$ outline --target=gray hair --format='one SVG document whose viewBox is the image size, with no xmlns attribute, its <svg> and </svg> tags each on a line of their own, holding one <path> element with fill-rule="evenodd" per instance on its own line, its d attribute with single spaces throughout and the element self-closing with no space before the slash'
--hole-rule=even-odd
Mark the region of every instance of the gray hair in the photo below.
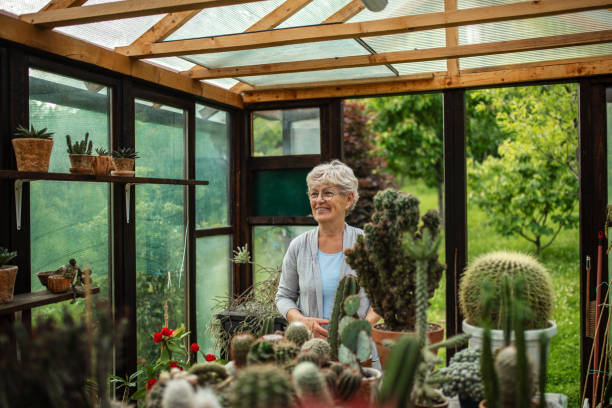
<svg viewBox="0 0 612 408">
<path fill-rule="evenodd" d="M 350 167 L 338 160 L 332 160 L 331 162 L 318 165 L 309 172 L 306 178 L 308 189 L 316 185 L 323 184 L 328 184 L 336 186 L 344 193 L 353 193 L 354 200 L 349 210 L 353 210 L 359 198 L 358 189 L 358 180 L 355 176 L 353 171 Z"/>
</svg>

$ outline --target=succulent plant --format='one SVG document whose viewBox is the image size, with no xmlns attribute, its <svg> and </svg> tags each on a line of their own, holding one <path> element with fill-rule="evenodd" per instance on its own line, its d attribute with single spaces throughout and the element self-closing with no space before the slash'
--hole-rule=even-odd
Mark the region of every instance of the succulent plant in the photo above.
<svg viewBox="0 0 612 408">
<path fill-rule="evenodd" d="M 248 365 L 273 362 L 274 360 L 274 349 L 272 344 L 266 340 L 260 339 L 253 343 L 247 356 L 247 361 Z"/>
<path fill-rule="evenodd" d="M 89 133 L 85 133 L 85 138 L 80 141 L 72 143 L 70 135 L 66 135 L 67 149 L 68 154 L 91 155 L 92 151 L 92 141 L 89 141 Z"/>
<path fill-rule="evenodd" d="M 324 363 L 330 360 L 330 346 L 324 339 L 318 338 L 313 338 L 304 343 L 301 348 L 301 352 L 308 351 L 313 351 L 318 357 L 319 365 L 325 364 Z"/>
<path fill-rule="evenodd" d="M 227 371 L 224 366 L 215 362 L 206 362 L 204 363 L 199 363 L 194 365 L 189 369 L 188 373 L 193 374 L 197 376 L 197 384 L 202 387 L 216 385 L 227 379 L 229 375 Z"/>
<path fill-rule="evenodd" d="M 422 218 L 422 224 L 419 228 L 419 200 L 411 194 L 401 194 L 391 188 L 378 193 L 374 198 L 375 211 L 370 222 L 364 226 L 365 236 L 359 236 L 354 247 L 345 251 L 347 263 L 357 272 L 360 284 L 365 290 L 375 312 L 383 316 L 386 329 L 398 331 L 414 331 L 416 323 L 416 300 L 414 295 L 416 290 L 416 260 L 403 243 L 408 237 L 414 242 L 421 240 L 424 232 L 428 230 L 433 242 L 437 239 L 440 229 L 440 219 L 436 211 L 430 210 Z M 444 266 L 438 262 L 436 253 L 424 264 L 427 278 L 426 297 L 431 298 L 440 281 Z"/>
<path fill-rule="evenodd" d="M 31 138 L 48 139 L 52 139 L 54 132 L 47 132 L 47 128 L 39 129 L 41 130 L 36 130 L 32 124 L 29 130 L 21 125 L 17 127 L 14 136 L 18 138 Z"/>
<path fill-rule="evenodd" d="M 337 359 L 340 345 L 338 326 L 341 319 L 346 315 L 344 309 L 344 301 L 348 296 L 355 295 L 359 292 L 359 287 L 356 276 L 350 275 L 345 275 L 339 282 L 335 295 L 334 304 L 330 321 L 328 328 L 328 341 L 331 348 L 331 355 Z"/>
<path fill-rule="evenodd" d="M 336 394 L 337 398 L 341 401 L 346 401 L 352 398 L 360 387 L 362 380 L 362 376 L 360 372 L 352 368 L 345 368 L 338 377 L 336 388 Z"/>
<path fill-rule="evenodd" d="M 234 336 L 231 341 L 230 348 L 230 354 L 231 358 L 235 363 L 236 368 L 241 368 L 247 366 L 247 356 L 253 343 L 255 342 L 255 338 L 251 334 L 247 333 L 242 333 Z"/>
<path fill-rule="evenodd" d="M 113 151 L 112 153 L 112 157 L 116 158 L 120 158 L 135 159 L 139 158 L 138 153 L 131 147 L 124 147 Z"/>
<path fill-rule="evenodd" d="M 95 149 L 95 150 L 99 157 L 100 156 L 110 156 L 109 150 L 106 149 L 101 147 L 99 147 Z"/>
<path fill-rule="evenodd" d="M 231 402 L 230 406 L 233 408 L 284 408 L 292 406 L 293 398 L 293 392 L 290 380 L 284 371 L 273 365 L 258 365 L 248 367 L 241 372 L 236 379 L 231 389 Z"/>
<path fill-rule="evenodd" d="M 550 275 L 544 266 L 531 256 L 517 252 L 503 251 L 496 251 L 484 255 L 471 262 L 460 282 L 459 299 L 462 312 L 468 321 L 473 324 L 480 324 L 486 318 L 490 318 L 492 328 L 501 329 L 504 321 L 504 305 L 501 299 L 502 283 L 503 279 L 510 279 L 511 283 L 519 278 L 523 279 L 525 283 L 521 286 L 522 294 L 512 294 L 528 300 L 528 306 L 532 311 L 530 319 L 525 322 L 525 329 L 535 329 L 547 327 L 549 319 L 552 313 L 554 296 Z M 493 299 L 489 309 L 489 314 L 484 316 L 482 300 L 482 282 L 489 282 L 494 292 L 491 295 Z M 518 288 L 514 287 L 513 291 Z"/>
<path fill-rule="evenodd" d="M 310 401 L 311 402 L 315 401 L 323 406 L 332 406 L 333 404 L 331 396 L 327 387 L 326 379 L 320 371 L 318 366 L 311 362 L 301 362 L 294 368 L 292 376 L 298 398 L 304 406 L 308 406 Z"/>
<path fill-rule="evenodd" d="M 9 252 L 7 248 L 1 247 L 0 248 L 0 266 L 5 265 L 7 265 L 10 261 L 16 257 L 17 257 L 17 251 Z"/>
<path fill-rule="evenodd" d="M 320 366 L 322 365 L 322 362 L 319 354 L 311 350 L 306 350 L 304 351 L 300 351 L 300 352 L 297 356 L 297 362 L 298 364 L 302 362 L 311 362 Z"/>
<path fill-rule="evenodd" d="M 341 342 L 338 353 L 338 357 L 341 362 L 354 368 L 359 369 L 359 362 L 365 362 L 370 358 L 371 352 L 371 325 L 364 319 L 360 319 L 356 316 L 360 303 L 360 299 L 358 295 L 351 295 L 345 299 L 344 304 L 345 315 L 339 323 L 338 328 Z"/>
<path fill-rule="evenodd" d="M 284 336 L 280 334 L 271 333 L 273 334 L 268 334 L 262 335 L 261 339 L 265 340 L 269 342 L 274 345 L 284 340 Z"/>
<path fill-rule="evenodd" d="M 285 331 L 285 338 L 290 341 L 294 342 L 300 348 L 304 343 L 310 339 L 311 335 L 310 331 L 303 322 L 296 321 L 289 324 Z"/>
<path fill-rule="evenodd" d="M 329 368 L 325 368 L 320 371 L 325 379 L 329 392 L 333 398 L 336 398 L 336 390 L 338 379 L 338 374 L 334 371 Z"/>
<path fill-rule="evenodd" d="M 395 406 L 400 407 L 406 407 L 408 404 L 418 368 L 423 363 L 423 355 L 422 350 L 417 339 L 410 336 L 403 336 L 396 342 L 392 348 L 386 369 L 383 375 L 381 387 L 379 393 L 380 402 L 384 404 L 393 401 Z"/>
<path fill-rule="evenodd" d="M 295 344 L 291 341 L 283 340 L 273 345 L 274 353 L 274 359 L 278 365 L 282 366 L 286 363 L 295 358 L 298 354 L 299 350 Z"/>
<path fill-rule="evenodd" d="M 458 352 L 452 357 L 448 366 L 437 370 L 432 378 L 438 384 L 442 386 L 443 394 L 449 397 L 459 396 L 460 400 L 469 398 L 475 401 L 480 401 L 484 398 L 484 394 L 480 369 L 480 348 L 467 348 Z"/>
</svg>

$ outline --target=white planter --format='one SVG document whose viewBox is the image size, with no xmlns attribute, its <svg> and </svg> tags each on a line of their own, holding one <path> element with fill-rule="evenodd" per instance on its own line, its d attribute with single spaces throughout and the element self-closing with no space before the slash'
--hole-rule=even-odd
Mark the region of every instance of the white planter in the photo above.
<svg viewBox="0 0 612 408">
<path fill-rule="evenodd" d="M 536 378 L 539 372 L 540 366 L 540 337 L 543 332 L 547 338 L 546 351 L 546 355 L 548 355 L 548 346 L 550 339 L 557 334 L 557 326 L 554 321 L 549 321 L 550 326 L 544 329 L 526 330 L 525 337 L 527 353 L 534 366 Z M 481 347 L 483 339 L 483 328 L 471 325 L 464 320 L 462 324 L 463 332 L 470 336 L 470 347 Z M 503 330 L 491 330 L 492 352 L 504 346 L 504 335 Z M 514 342 L 514 331 L 511 338 Z"/>
</svg>

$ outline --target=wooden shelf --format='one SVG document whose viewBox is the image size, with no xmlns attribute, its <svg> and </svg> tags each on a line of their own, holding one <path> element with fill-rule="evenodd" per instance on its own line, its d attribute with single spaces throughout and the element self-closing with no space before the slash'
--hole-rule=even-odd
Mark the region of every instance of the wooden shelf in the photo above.
<svg viewBox="0 0 612 408">
<path fill-rule="evenodd" d="M 209 181 L 203 180 L 173 179 L 163 178 L 136 177 L 106 176 L 82 175 L 67 173 L 50 173 L 28 172 L 23 172 L 12 170 L 0 170 L 0 179 L 10 179 L 28 181 L 42 180 L 63 181 L 96 182 L 107 182 L 133 184 L 159 184 L 182 185 L 208 185 Z"/>
<path fill-rule="evenodd" d="M 0 315 L 31 309 L 35 307 L 56 303 L 73 299 L 73 292 L 71 288 L 67 292 L 56 294 L 46 290 L 15 295 L 12 301 L 4 304 L 0 304 Z M 97 294 L 101 290 L 97 287 L 93 287 L 91 291 L 92 294 Z"/>
</svg>

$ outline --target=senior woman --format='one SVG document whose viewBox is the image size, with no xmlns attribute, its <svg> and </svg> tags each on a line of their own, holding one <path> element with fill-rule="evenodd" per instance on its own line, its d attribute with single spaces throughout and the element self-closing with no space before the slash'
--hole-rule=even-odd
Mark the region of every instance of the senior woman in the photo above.
<svg viewBox="0 0 612 408">
<path fill-rule="evenodd" d="M 341 278 L 345 275 L 355 273 L 345 261 L 344 250 L 352 248 L 358 235 L 363 234 L 362 230 L 348 225 L 345 221 L 346 213 L 353 209 L 358 199 L 358 181 L 351 168 L 337 160 L 317 166 L 310 171 L 306 178 L 311 209 L 318 226 L 312 230 L 303 233 L 291 241 L 283 260 L 282 269 L 276 300 L 277 309 L 290 322 L 301 321 L 318 337 L 327 337 L 327 326 L 332 312 L 336 289 Z M 381 318 L 370 308 L 370 303 L 362 288 L 360 292 L 361 304 L 358 313 L 373 325 Z M 376 348 L 373 348 L 373 365 L 377 362 Z"/>
</svg>

